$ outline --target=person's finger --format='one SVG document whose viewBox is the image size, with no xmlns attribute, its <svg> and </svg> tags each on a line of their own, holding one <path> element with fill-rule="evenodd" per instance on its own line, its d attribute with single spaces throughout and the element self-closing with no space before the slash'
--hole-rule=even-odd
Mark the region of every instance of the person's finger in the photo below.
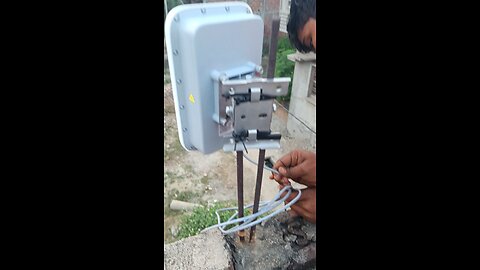
<svg viewBox="0 0 480 270">
<path fill-rule="evenodd" d="M 299 160 L 300 155 L 300 151 L 296 150 L 293 151 L 283 156 L 278 160 L 276 162 L 274 165 L 274 169 L 278 170 L 281 167 L 289 167 L 297 165 Z"/>
<path fill-rule="evenodd" d="M 278 174 L 276 174 L 273 176 L 274 178 L 277 182 L 283 178 L 283 176 Z"/>
<path fill-rule="evenodd" d="M 301 164 L 296 166 L 286 168 L 284 167 L 280 167 L 279 169 L 279 173 L 286 177 L 291 178 L 296 180 L 300 178 L 305 175 L 306 175 L 307 171 L 306 173 L 305 167 Z"/>
<path fill-rule="evenodd" d="M 280 176 L 282 177 L 277 177 L 272 179 L 275 180 L 278 184 L 283 185 L 290 185 L 290 181 L 288 180 L 289 179 L 283 176 Z"/>
</svg>

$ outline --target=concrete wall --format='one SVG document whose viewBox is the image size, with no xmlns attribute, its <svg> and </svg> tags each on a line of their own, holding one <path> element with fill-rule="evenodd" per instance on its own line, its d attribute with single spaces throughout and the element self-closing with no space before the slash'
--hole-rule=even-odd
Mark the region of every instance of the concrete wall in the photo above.
<svg viewBox="0 0 480 270">
<path fill-rule="evenodd" d="M 312 65 L 316 63 L 316 55 L 312 53 L 306 54 L 297 53 L 288 56 L 288 59 L 295 62 L 294 76 L 292 84 L 292 91 L 289 109 L 288 110 L 308 126 L 316 132 L 316 97 L 308 96 L 308 90 L 310 81 L 310 77 Z M 316 147 L 316 136 L 302 124 L 292 116 L 288 115 L 287 129 L 291 136 L 303 140 L 313 146 Z"/>
<path fill-rule="evenodd" d="M 204 233 L 181 240 L 164 246 L 164 270 L 183 270 L 187 269 L 206 270 L 233 270 L 233 264 L 231 254 L 223 235 L 221 234 L 219 230 L 211 230 Z"/>
</svg>

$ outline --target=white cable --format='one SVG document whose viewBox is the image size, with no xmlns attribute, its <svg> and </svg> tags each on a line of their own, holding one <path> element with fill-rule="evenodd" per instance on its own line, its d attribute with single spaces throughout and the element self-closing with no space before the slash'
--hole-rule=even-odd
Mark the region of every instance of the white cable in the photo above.
<svg viewBox="0 0 480 270">
<path fill-rule="evenodd" d="M 301 189 L 295 189 L 290 186 L 286 186 L 281 190 L 279 191 L 271 201 L 263 202 L 259 202 L 259 210 L 257 213 L 246 216 L 239 218 L 233 219 L 238 216 L 238 211 L 235 212 L 227 221 L 222 223 L 219 213 L 220 212 L 231 210 L 236 210 L 239 208 L 233 207 L 219 209 L 215 211 L 217 218 L 218 224 L 206 228 L 201 231 L 201 233 L 214 228 L 218 228 L 223 234 L 227 234 L 232 233 L 239 231 L 244 230 L 262 222 L 276 215 L 285 210 L 295 203 L 300 199 L 301 195 Z M 281 208 L 266 216 L 256 220 L 259 216 L 271 211 L 284 202 L 291 194 L 293 190 L 299 191 L 298 192 L 297 196 L 292 200 Z M 276 170 L 267 166 L 263 166 L 264 169 L 272 172 L 276 174 L 280 173 Z M 239 223 L 239 224 L 228 230 L 224 230 L 226 226 Z M 254 164 L 258 166 L 258 164 L 249 158 L 245 155 L 243 155 L 247 160 Z M 253 208 L 253 203 L 244 207 L 244 209 Z M 280 197 L 285 191 L 287 194 L 281 198 Z M 239 222 L 243 222 L 241 226 Z"/>
<path fill-rule="evenodd" d="M 259 210 L 257 213 L 240 218 L 233 219 L 238 215 L 238 210 L 225 222 L 221 223 L 219 212 L 238 209 L 234 207 L 220 209 L 215 212 L 217 216 L 218 224 L 214 225 L 202 230 L 202 232 L 215 228 L 219 228 L 222 233 L 227 234 L 236 232 L 242 230 L 244 230 L 255 225 L 276 215 L 285 210 L 299 200 L 301 196 L 301 190 L 295 190 L 299 192 L 296 197 L 291 201 L 285 205 L 281 208 L 266 216 L 255 220 L 258 217 L 263 214 L 271 211 L 281 204 L 289 197 L 292 192 L 293 188 L 290 186 L 286 186 L 281 190 L 279 191 L 271 201 L 263 202 L 259 202 Z M 228 230 L 224 230 L 226 226 L 233 224 L 239 223 L 243 221 L 243 224 L 239 224 L 236 226 Z M 246 205 L 245 209 L 251 208 L 254 204 L 251 204 L 247 206 Z M 281 198 L 280 197 L 285 191 L 287 194 Z"/>
<path fill-rule="evenodd" d="M 272 168 L 270 168 L 266 166 L 264 166 L 264 169 L 272 172 L 278 175 L 279 175 L 279 172 L 276 170 Z M 254 164 L 258 166 L 258 164 L 254 161 L 249 158 L 244 154 L 243 156 L 249 161 Z"/>
</svg>

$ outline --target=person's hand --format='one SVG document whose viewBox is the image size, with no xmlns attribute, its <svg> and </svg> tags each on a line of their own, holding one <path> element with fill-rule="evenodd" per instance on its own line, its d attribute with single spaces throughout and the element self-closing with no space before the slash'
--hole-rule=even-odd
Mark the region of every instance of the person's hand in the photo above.
<svg viewBox="0 0 480 270">
<path fill-rule="evenodd" d="M 300 190 L 302 191 L 301 196 L 297 202 L 289 207 L 292 209 L 288 212 L 293 216 L 297 216 L 297 215 L 301 216 L 306 220 L 312 223 L 316 224 L 316 188 L 308 188 Z M 292 192 L 288 198 L 285 201 L 286 205 L 288 203 L 296 197 L 299 191 L 292 191 Z M 281 185 L 278 187 L 281 189 L 285 186 Z M 282 196 L 282 197 L 286 195 L 286 191 Z"/>
<path fill-rule="evenodd" d="M 311 152 L 300 150 L 294 150 L 281 158 L 276 162 L 273 168 L 279 171 L 280 175 L 275 174 L 270 176 L 270 179 L 274 179 L 276 181 L 281 185 L 288 185 L 291 183 L 287 180 L 289 178 L 298 183 L 311 187 L 316 188 L 316 154 Z"/>
</svg>

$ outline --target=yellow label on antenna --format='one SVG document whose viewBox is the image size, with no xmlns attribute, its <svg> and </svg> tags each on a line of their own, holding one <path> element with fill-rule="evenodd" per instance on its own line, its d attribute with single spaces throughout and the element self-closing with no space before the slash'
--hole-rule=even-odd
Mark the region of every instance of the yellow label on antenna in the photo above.
<svg viewBox="0 0 480 270">
<path fill-rule="evenodd" d="M 195 102 L 195 100 L 192 94 L 190 94 L 189 99 L 192 104 L 196 103 Z"/>
</svg>

